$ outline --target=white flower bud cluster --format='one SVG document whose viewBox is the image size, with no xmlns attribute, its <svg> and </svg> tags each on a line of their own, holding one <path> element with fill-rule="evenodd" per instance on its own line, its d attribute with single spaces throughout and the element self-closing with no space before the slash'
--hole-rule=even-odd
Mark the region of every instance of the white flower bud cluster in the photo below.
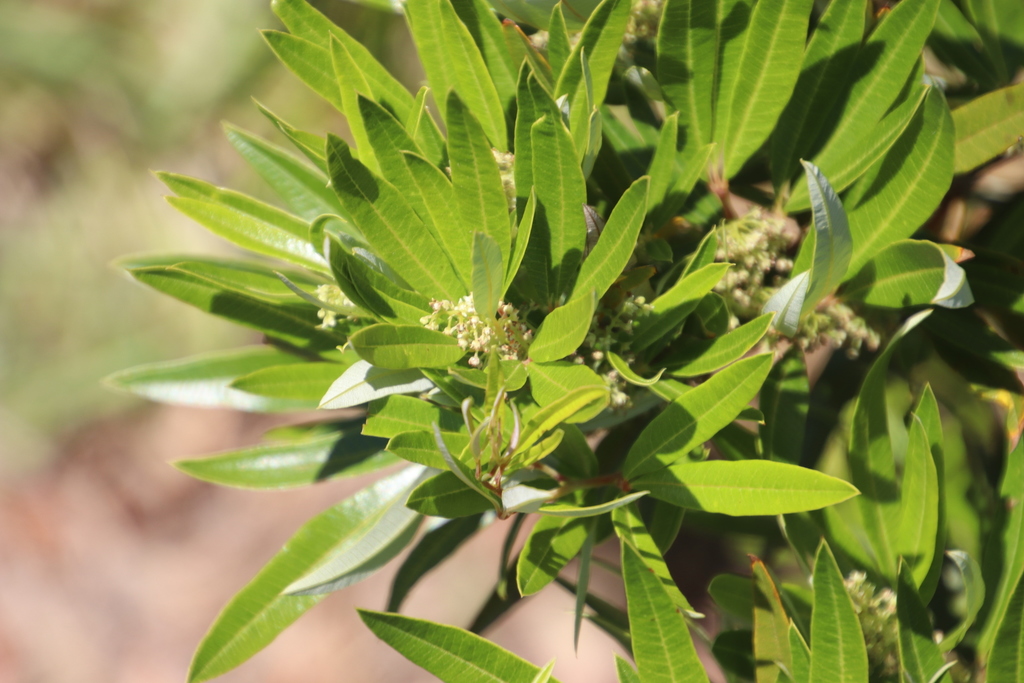
<svg viewBox="0 0 1024 683">
<path fill-rule="evenodd" d="M 757 207 L 744 217 L 724 224 L 718 230 L 719 247 L 716 256 L 716 261 L 734 263 L 714 289 L 728 300 L 733 318 L 732 327 L 738 325 L 740 319 L 747 320 L 755 318 L 780 283 L 776 281 L 792 270 L 793 262 L 785 254 L 798 237 L 795 226 L 791 227 L 783 220 L 768 213 Z"/>
<path fill-rule="evenodd" d="M 836 349 L 845 348 L 849 358 L 856 358 L 862 350 L 875 351 L 881 345 L 880 333 L 870 326 L 864 318 L 858 315 L 847 305 L 831 298 L 816 310 L 808 313 L 802 320 L 798 330 L 792 341 L 797 346 L 806 352 L 826 346 Z"/>
<path fill-rule="evenodd" d="M 511 152 L 502 152 L 496 149 L 491 149 L 498 166 L 508 206 L 510 212 L 516 210 L 516 188 L 514 176 L 514 154 Z"/>
<path fill-rule="evenodd" d="M 653 309 L 644 296 L 629 294 L 615 308 L 599 307 L 583 344 L 572 358 L 574 363 L 587 365 L 602 377 L 611 392 L 610 402 L 612 407 L 623 409 L 632 405 L 632 397 L 626 389 L 630 386 L 610 364 L 607 359 L 608 352 L 615 351 L 628 364 L 635 362 L 635 356 L 628 352 L 629 340 L 639 319 L 649 314 Z"/>
<path fill-rule="evenodd" d="M 880 590 L 866 580 L 866 575 L 859 571 L 853 571 L 843 582 L 852 601 L 860 622 L 866 644 L 872 680 L 897 679 L 900 671 L 898 651 L 898 627 L 896 594 L 886 587 Z"/>
<path fill-rule="evenodd" d="M 627 45 L 635 42 L 640 39 L 654 40 L 658 32 L 664 5 L 664 0 L 633 0 L 624 41 Z"/>
<path fill-rule="evenodd" d="M 355 308 L 355 304 L 343 293 L 337 285 L 326 284 L 317 286 L 316 296 L 319 300 L 333 307 L 340 308 Z M 332 310 L 324 309 L 318 310 L 318 316 L 322 321 L 320 327 L 326 329 L 334 328 L 337 324 L 340 317 L 344 317 Z"/>
<path fill-rule="evenodd" d="M 509 303 L 499 302 L 495 319 L 486 320 L 477 314 L 472 296 L 468 295 L 454 303 L 448 300 L 431 300 L 432 313 L 421 318 L 420 323 L 428 329 L 438 331 L 455 338 L 461 348 L 474 354 L 468 361 L 473 368 L 482 365 L 480 354 L 496 349 L 501 360 L 522 360 L 526 358 L 533 331 L 520 319 L 518 310 Z"/>
</svg>

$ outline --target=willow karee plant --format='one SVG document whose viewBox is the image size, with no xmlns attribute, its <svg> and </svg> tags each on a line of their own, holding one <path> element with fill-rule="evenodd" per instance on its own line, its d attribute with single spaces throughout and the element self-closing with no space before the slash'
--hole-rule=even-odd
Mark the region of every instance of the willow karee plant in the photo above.
<svg viewBox="0 0 1024 683">
<path fill-rule="evenodd" d="M 305 132 L 260 107 L 300 157 L 229 125 L 228 140 L 278 194 L 285 209 L 175 173 L 162 174 L 175 208 L 254 255 L 240 260 L 174 256 L 129 258 L 123 264 L 135 279 L 177 299 L 263 333 L 260 345 L 121 372 L 111 382 L 155 400 L 260 411 L 355 409 L 269 435 L 266 445 L 176 464 L 192 476 L 226 486 L 273 490 L 380 470 L 378 481 L 312 519 L 225 608 L 196 652 L 188 680 L 206 681 L 244 662 L 328 593 L 356 584 L 408 549 L 384 612 L 361 611 L 365 625 L 399 652 L 445 681 L 553 682 L 553 664 L 541 669 L 477 635 L 518 602 L 555 582 L 576 594 L 575 637 L 585 617 L 620 641 L 636 662 L 612 661 L 622 681 L 707 681 L 700 650 L 717 680 L 808 683 L 1024 681 L 1024 504 L 1024 446 L 1020 446 L 1024 246 L 1019 226 L 1024 200 L 1010 193 L 989 204 L 976 182 L 1018 141 L 1022 86 L 1010 85 L 1024 62 L 1024 15 L 1010 3 L 904 0 L 877 12 L 864 0 L 603 1 L 595 6 L 444 0 L 408 0 L 402 6 L 430 86 L 410 93 L 357 41 L 302 0 L 275 0 L 273 7 L 289 31 L 263 34 L 280 61 L 343 114 L 350 138 Z M 402 601 L 421 577 L 487 524 L 510 519 L 500 582 L 468 630 L 402 616 Z M 757 548 L 748 576 L 718 575 L 709 588 L 722 617 L 714 633 L 675 584 L 663 557 L 684 523 Z M 605 542 L 619 544 L 625 608 L 590 592 L 592 550 Z M 576 557 L 579 570 L 570 580 L 562 570 Z"/>
</svg>

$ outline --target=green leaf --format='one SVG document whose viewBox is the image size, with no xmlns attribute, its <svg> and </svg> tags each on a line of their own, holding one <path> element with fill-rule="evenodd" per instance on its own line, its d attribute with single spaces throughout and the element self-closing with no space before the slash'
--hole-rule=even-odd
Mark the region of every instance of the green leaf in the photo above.
<svg viewBox="0 0 1024 683">
<path fill-rule="evenodd" d="M 773 316 L 769 314 L 761 316 L 719 337 L 708 339 L 685 340 L 686 342 L 657 361 L 657 365 L 668 368 L 671 375 L 677 377 L 695 377 L 713 372 L 741 358 L 761 340 L 772 322 Z"/>
<path fill-rule="evenodd" d="M 325 596 L 321 595 L 294 596 L 281 593 L 293 582 L 317 564 L 348 539 L 355 539 L 365 534 L 368 516 L 404 499 L 410 485 L 419 475 L 419 468 L 409 468 L 380 481 L 318 515 L 305 524 L 263 568 L 252 581 L 232 599 L 220 614 L 196 651 L 187 677 L 191 683 L 209 680 L 234 668 L 251 657 L 275 639 L 278 634 Z"/>
<path fill-rule="evenodd" d="M 347 253 L 337 241 L 332 240 L 329 244 L 329 256 L 333 273 L 339 286 L 346 295 L 361 308 L 388 322 L 420 324 L 420 319 L 431 310 L 428 298 L 397 283 L 391 274 L 378 268 L 380 260 L 371 260 L 369 252 L 359 249 L 359 255 Z"/>
<path fill-rule="evenodd" d="M 1003 3 L 996 0 L 966 0 L 962 5 L 974 24 L 977 28 L 986 53 L 996 75 L 1000 81 L 1005 81 L 1012 77 L 1020 64 L 1020 53 L 1012 46 L 1024 28 L 1024 15 L 1019 7 L 1012 3 Z"/>
<path fill-rule="evenodd" d="M 502 298 L 508 291 L 520 269 L 531 237 L 536 205 L 536 196 L 532 187 L 523 213 L 520 219 L 514 241 L 513 249 L 505 273 L 505 277 L 502 289 Z"/>
<path fill-rule="evenodd" d="M 1006 605 L 1005 611 L 999 621 L 988 662 L 987 674 L 986 683 L 1014 683 L 1024 678 L 1024 659 L 1021 655 L 1024 650 L 1024 579 L 1018 577 L 1016 585 Z"/>
<path fill-rule="evenodd" d="M 475 310 L 480 317 L 485 320 L 493 319 L 503 292 L 504 272 L 504 265 L 503 256 L 497 243 L 490 236 L 476 231 L 473 235 L 473 259 L 472 288 Z"/>
<path fill-rule="evenodd" d="M 542 516 L 531 531 L 517 562 L 517 580 L 520 593 L 524 597 L 536 593 L 552 581 L 561 569 L 580 551 L 587 537 L 589 521 L 585 518 L 571 518 L 551 516 Z"/>
<path fill-rule="evenodd" d="M 807 36 L 808 21 L 812 4 L 811 0 L 778 0 L 774 2 L 757 2 L 742 33 L 733 40 L 740 44 L 735 62 L 724 62 L 719 79 L 721 84 L 716 103 L 715 138 L 724 157 L 724 178 L 732 178 L 768 138 L 792 93 L 800 72 L 802 49 Z"/>
<path fill-rule="evenodd" d="M 923 311 L 908 319 L 892 338 L 884 351 L 877 357 L 862 385 L 855 405 L 848 456 L 852 483 L 862 492 L 857 502 L 863 517 L 864 535 L 868 541 L 879 572 L 885 577 L 894 578 L 897 570 L 894 543 L 895 530 L 892 522 L 899 518 L 899 502 L 892 445 L 888 422 L 886 387 L 890 359 L 899 341 L 928 315 L 929 311 Z"/>
<path fill-rule="evenodd" d="M 695 309 L 702 299 L 721 279 L 731 264 L 718 263 L 705 266 L 680 278 L 678 282 L 652 302 L 653 310 L 648 314 L 640 319 L 634 333 L 631 345 L 631 350 L 640 351 L 652 347 L 684 322 L 687 316 Z"/>
<path fill-rule="evenodd" d="M 702 462 L 684 462 L 631 478 L 630 483 L 634 489 L 648 490 L 651 496 L 681 507 L 735 516 L 762 515 L 773 515 L 817 509 L 836 504 L 857 495 L 857 489 L 846 482 L 813 470 L 789 464 L 762 460 L 733 461 L 718 460 Z"/>
<path fill-rule="evenodd" d="M 609 351 L 607 357 L 614 370 L 627 382 L 636 386 L 651 386 L 657 383 L 660 379 L 665 369 L 660 369 L 655 376 L 649 379 L 644 378 L 635 372 L 623 358 L 614 352 Z"/>
<path fill-rule="evenodd" d="M 1024 84 L 1017 84 L 991 92 L 968 102 L 952 111 L 952 120 L 955 131 L 955 159 L 954 168 L 956 173 L 965 173 L 1004 153 L 1007 149 L 1018 143 L 1019 137 L 1024 136 L 1024 112 L 1020 105 L 1020 99 L 1024 94 Z"/>
<path fill-rule="evenodd" d="M 264 398 L 231 388 L 232 382 L 237 378 L 265 368 L 302 363 L 302 359 L 264 345 L 207 353 L 178 360 L 161 362 L 139 366 L 114 373 L 104 380 L 107 385 L 159 402 L 200 407 L 221 407 L 258 412 L 271 412 L 301 407 L 305 402 Z"/>
<path fill-rule="evenodd" d="M 325 148 L 326 142 L 323 137 L 297 129 L 286 122 L 257 101 L 253 100 L 260 111 L 293 145 L 322 171 L 326 174 L 327 168 Z"/>
<path fill-rule="evenodd" d="M 484 135 L 482 126 L 454 91 L 448 95 L 448 150 L 455 204 L 459 222 L 453 224 L 450 217 L 447 226 L 438 228 L 457 231 L 466 240 L 469 250 L 473 250 L 473 234 L 481 231 L 491 237 L 499 248 L 503 260 L 507 259 L 511 251 L 508 202 L 495 156 Z"/>
<path fill-rule="evenodd" d="M 914 589 L 923 584 L 930 570 L 935 552 L 939 522 L 938 518 L 939 480 L 928 437 L 923 422 L 916 415 L 912 415 L 905 458 L 903 477 L 900 488 L 900 516 L 894 544 L 894 551 L 902 557 L 914 582 Z"/>
<path fill-rule="evenodd" d="M 397 612 L 410 591 L 420 579 L 446 559 L 483 526 L 481 514 L 446 521 L 427 532 L 410 552 L 396 574 L 392 584 L 387 608 L 388 612 Z"/>
<path fill-rule="evenodd" d="M 291 34 L 264 29 L 261 34 L 279 60 L 312 90 L 329 102 L 339 111 L 344 113 L 344 105 L 338 88 L 330 52 L 327 45 L 322 46 Z"/>
<path fill-rule="evenodd" d="M 455 339 L 441 332 L 414 325 L 400 325 L 376 324 L 362 329 L 352 335 L 349 341 L 353 348 L 362 358 L 376 367 L 389 370 L 401 370 L 413 368 L 423 368 L 446 367 L 455 363 L 465 355 L 465 350 L 460 347 Z"/>
<path fill-rule="evenodd" d="M 842 294 L 843 299 L 863 302 L 875 306 L 894 308 L 940 303 L 944 301 L 957 303 L 954 297 L 962 291 L 973 301 L 966 275 L 961 267 L 952 260 L 939 245 L 923 240 L 901 240 L 888 246 L 870 260 L 845 284 Z M 940 299 L 947 292 L 953 293 Z"/>
<path fill-rule="evenodd" d="M 266 367 L 244 375 L 231 382 L 230 388 L 269 398 L 286 399 L 311 403 L 311 407 L 315 408 L 326 391 L 342 372 L 351 365 L 351 361 L 345 364 L 316 362 Z"/>
<path fill-rule="evenodd" d="M 368 408 L 368 415 L 362 429 L 364 435 L 390 438 L 402 433 L 414 430 L 430 431 L 433 423 L 438 423 L 442 431 L 453 432 L 463 431 L 465 427 L 461 416 L 454 412 L 449 411 L 423 400 L 403 395 L 392 395 L 373 401 Z"/>
<path fill-rule="evenodd" d="M 521 452 L 526 450 L 540 439 L 545 433 L 566 421 L 571 422 L 583 411 L 588 409 L 595 403 L 606 405 L 608 398 L 608 391 L 607 387 L 582 386 L 572 390 L 535 413 L 524 426 L 517 451 Z"/>
<path fill-rule="evenodd" d="M 571 40 L 566 25 L 562 3 L 555 3 L 552 8 L 548 28 L 547 59 L 550 65 L 553 77 L 557 80 L 561 74 L 572 50 Z"/>
<path fill-rule="evenodd" d="M 694 648 L 685 620 L 659 578 L 652 573 L 635 549 L 627 542 L 621 545 L 623 579 L 625 584 L 634 658 L 637 664 L 640 679 L 645 682 L 684 683 L 706 683 L 708 678 Z"/>
<path fill-rule="evenodd" d="M 644 496 L 647 492 L 635 492 L 598 505 L 580 507 L 571 505 L 559 504 L 545 505 L 536 510 L 539 514 L 552 516 L 573 518 L 582 517 L 591 517 L 603 514 L 627 505 Z"/>
<path fill-rule="evenodd" d="M 587 295 L 580 296 L 553 310 L 543 320 L 529 348 L 529 358 L 536 362 L 545 362 L 558 360 L 572 354 L 583 342 L 590 328 L 596 305 L 596 294 L 592 291 Z"/>
<path fill-rule="evenodd" d="M 773 325 L 781 334 L 791 337 L 795 335 L 798 329 L 801 315 L 804 307 L 810 279 L 810 271 L 804 271 L 795 276 L 775 293 L 770 298 L 761 309 L 761 314 L 774 313 Z"/>
<path fill-rule="evenodd" d="M 781 671 L 790 671 L 792 667 L 791 645 L 789 639 L 789 630 L 790 622 L 779 591 L 766 565 L 760 560 L 752 557 L 751 566 L 753 577 L 753 651 L 756 669 L 756 678 L 758 683 L 774 683 L 779 680 Z"/>
<path fill-rule="evenodd" d="M 629 662 L 616 653 L 614 656 L 615 664 L 619 683 L 642 683 L 639 675 Z"/>
<path fill-rule="evenodd" d="M 578 652 L 579 639 L 590 582 L 590 572 L 593 549 L 597 532 L 597 521 L 591 521 L 587 537 L 581 550 L 577 575 L 574 626 L 574 650 Z"/>
<path fill-rule="evenodd" d="M 771 141 L 771 165 L 774 184 L 778 190 L 792 178 L 798 169 L 797 160 L 806 155 L 828 121 L 821 113 L 832 109 L 847 83 L 847 76 L 855 60 L 863 37 L 865 16 L 864 8 L 860 3 L 840 0 L 832 0 L 822 15 L 803 54 L 801 70 L 791 96 L 780 116 Z"/>
<path fill-rule="evenodd" d="M 407 461 L 420 464 L 437 469 L 446 469 L 447 465 L 431 431 L 413 428 L 409 431 L 398 433 L 391 438 L 387 446 L 388 451 Z M 461 453 L 470 444 L 470 437 L 465 434 L 450 432 L 444 432 L 442 438 L 451 451 Z"/>
<path fill-rule="evenodd" d="M 995 87 L 999 78 L 991 61 L 984 52 L 982 39 L 977 30 L 952 0 L 941 0 L 938 15 L 928 42 L 929 47 L 941 61 L 962 71 L 981 86 L 983 90 L 989 90 Z"/>
<path fill-rule="evenodd" d="M 452 471 L 439 473 L 425 481 L 412 491 L 406 503 L 409 508 L 426 515 L 450 518 L 465 517 L 478 514 L 492 509 L 491 502 L 469 487 Z"/>
<path fill-rule="evenodd" d="M 524 260 L 524 264 L 533 279 L 546 277 L 547 287 L 539 291 L 545 295 L 540 300 L 554 301 L 570 288 L 581 260 L 586 238 L 585 218 L 581 207 L 586 201 L 586 189 L 584 177 L 577 162 L 571 136 L 559 118 L 546 114 L 531 127 L 532 181 L 537 200 L 536 213 Z M 523 162 L 517 158 L 517 167 Z M 517 189 L 520 182 L 517 175 Z"/>
<path fill-rule="evenodd" d="M 677 149 L 679 142 L 679 113 L 675 112 L 664 121 L 660 133 L 658 142 L 648 168 L 651 184 L 648 200 L 650 223 L 656 231 L 665 225 L 684 205 L 695 185 L 705 171 L 715 147 L 713 144 L 697 149 L 687 149 L 690 156 L 684 157 Z"/>
<path fill-rule="evenodd" d="M 946 553 L 959 571 L 964 589 L 965 615 L 961 622 L 953 629 L 947 632 L 938 646 L 941 651 L 947 652 L 953 649 L 962 641 L 981 610 L 985 600 L 985 586 L 980 565 L 964 551 L 954 550 Z"/>
<path fill-rule="evenodd" d="M 868 659 L 860 623 L 844 584 L 842 576 L 830 549 L 823 541 L 817 553 L 814 568 L 814 601 L 811 622 L 811 644 L 810 683 L 863 683 L 868 680 Z"/>
<path fill-rule="evenodd" d="M 828 181 L 818 168 L 806 161 L 802 161 L 806 174 L 813 212 L 813 226 L 815 235 L 814 250 L 807 291 L 802 306 L 802 311 L 809 311 L 823 298 L 830 293 L 844 280 L 849 267 L 854 246 L 852 242 L 850 227 L 843 205 Z"/>
<path fill-rule="evenodd" d="M 929 682 L 933 676 L 945 663 L 942 654 L 932 637 L 933 629 L 927 608 L 916 590 L 916 580 L 907 564 L 901 563 L 899 574 L 896 605 L 898 618 L 900 663 L 904 673 L 913 681 Z M 950 682 L 950 676 L 943 676 L 940 680 Z"/>
<path fill-rule="evenodd" d="M 633 183 L 616 205 L 592 251 L 583 262 L 573 290 L 575 297 L 585 296 L 595 290 L 598 297 L 603 296 L 623 271 L 632 255 L 646 213 L 649 179 L 643 176 Z"/>
<path fill-rule="evenodd" d="M 456 214 L 456 207 L 454 189 L 451 182 L 443 171 L 421 156 L 408 152 L 403 152 L 403 159 L 408 169 L 415 193 L 420 197 L 425 214 L 422 218 L 429 232 L 448 255 L 460 279 L 467 283 L 471 282 L 472 266 L 472 237 L 453 227 L 458 223 L 452 219 Z"/>
<path fill-rule="evenodd" d="M 811 654 L 799 630 L 794 623 L 790 623 L 789 636 L 791 653 L 793 660 L 793 664 L 791 672 L 791 679 L 792 683 L 810 683 Z"/>
<path fill-rule="evenodd" d="M 322 328 L 315 309 L 304 302 L 296 305 L 272 304 L 263 299 L 227 289 L 214 279 L 195 275 L 186 268 L 173 267 L 141 267 L 128 270 L 132 277 L 170 296 L 207 312 L 257 330 L 297 347 L 320 352 L 337 347 L 346 340 L 342 331 Z"/>
<path fill-rule="evenodd" d="M 855 184 L 845 198 L 854 248 L 849 272 L 856 272 L 872 257 L 891 243 L 909 237 L 930 217 L 945 195 L 953 178 L 953 122 L 943 95 L 933 88 L 927 95 L 921 108 L 888 152 Z"/>
<path fill-rule="evenodd" d="M 453 0 L 452 4 L 461 21 L 468 29 L 483 58 L 500 99 L 507 114 L 511 112 L 515 97 L 517 69 L 523 59 L 515 60 L 511 54 L 503 32 L 502 25 L 494 11 L 484 0 Z"/>
<path fill-rule="evenodd" d="M 406 201 L 390 183 L 373 177 L 363 164 L 353 158 L 348 147 L 339 137 L 328 136 L 328 157 L 331 173 L 332 184 L 341 201 L 376 253 L 422 294 L 434 298 L 454 301 L 460 298 L 465 289 L 443 249 L 429 233 Z"/>
<path fill-rule="evenodd" d="M 257 136 L 229 124 L 225 124 L 226 135 L 231 144 L 288 205 L 297 215 L 307 220 L 312 220 L 323 214 L 337 214 L 342 212 L 342 208 L 333 192 L 327 186 L 327 179 L 323 173 L 309 167 L 278 147 Z"/>
<path fill-rule="evenodd" d="M 430 93 L 430 89 L 423 85 L 418 92 L 414 102 L 413 110 L 404 122 L 404 127 L 417 144 L 424 152 L 431 165 L 438 167 L 443 166 L 445 161 L 445 140 L 433 116 L 427 106 L 427 97 Z"/>
<path fill-rule="evenodd" d="M 642 519 L 638 507 L 634 504 L 618 507 L 612 514 L 612 520 L 616 534 L 624 545 L 629 545 L 637 554 L 644 564 L 659 581 L 663 590 L 677 608 L 691 618 L 700 618 L 705 616 L 695 610 L 679 589 L 674 580 L 663 557 L 663 553 L 652 537 Z"/>
<path fill-rule="evenodd" d="M 344 433 L 287 443 L 262 445 L 214 455 L 200 459 L 180 460 L 173 463 L 178 469 L 195 478 L 220 485 L 246 489 L 280 489 L 307 485 L 334 478 L 355 476 L 373 472 L 396 463 L 398 459 L 384 451 L 385 441 L 355 433 Z"/>
<path fill-rule="evenodd" d="M 806 365 L 802 353 L 795 349 L 774 365 L 760 391 L 759 404 L 765 418 L 764 424 L 759 430 L 764 458 L 798 465 L 801 461 L 810 401 L 810 389 Z"/>
<path fill-rule="evenodd" d="M 353 133 L 359 146 L 360 158 L 365 163 L 370 159 L 376 166 L 375 173 L 391 182 L 402 193 L 433 235 L 437 238 L 437 227 L 432 219 L 432 195 L 424 195 L 406 159 L 406 154 L 424 156 L 421 148 L 398 120 L 382 106 L 359 93 L 360 88 L 351 88 L 352 108 L 355 112 L 349 126 L 355 126 L 357 119 L 362 140 Z M 345 67 L 338 58 L 339 75 Z M 354 78 L 354 69 L 349 69 L 349 78 Z"/>
<path fill-rule="evenodd" d="M 572 95 L 584 78 L 580 56 L 585 53 L 594 85 L 593 100 L 597 105 L 604 101 L 608 85 L 628 22 L 631 5 L 628 0 L 603 0 L 592 13 L 587 21 L 579 38 L 567 60 L 555 87 L 555 96 Z"/>
<path fill-rule="evenodd" d="M 643 431 L 630 449 L 623 465 L 623 475 L 630 480 L 674 463 L 735 419 L 757 392 L 771 367 L 771 354 L 764 354 L 741 361 L 714 375 L 710 379 L 671 402 Z"/>
<path fill-rule="evenodd" d="M 947 507 L 945 479 L 945 463 L 944 450 L 945 438 L 938 403 L 932 390 L 930 384 L 926 384 L 915 408 L 915 414 L 923 423 L 929 442 L 930 452 L 935 468 L 938 481 L 937 524 L 932 563 L 927 574 L 918 591 L 923 601 L 930 601 L 937 587 L 943 567 L 943 553 L 946 547 L 947 532 Z M 981 593 L 985 592 L 982 584 Z M 957 558 L 950 556 L 956 562 Z"/>
<path fill-rule="evenodd" d="M 462 629 L 395 614 L 383 613 L 360 609 L 358 614 L 371 631 L 412 662 L 447 683 L 464 683 L 468 681 L 483 683 L 531 683 L 541 669 L 481 637 Z M 552 683 L 559 683 L 552 678 Z"/>
<path fill-rule="evenodd" d="M 679 113 L 679 126 L 686 130 L 683 157 L 712 141 L 712 108 L 715 101 L 714 93 L 718 50 L 717 4 L 696 0 L 666 0 L 657 40 L 657 74 L 659 83 L 668 101 Z"/>
<path fill-rule="evenodd" d="M 374 173 L 380 175 L 382 170 L 368 135 L 360 101 L 363 93 L 370 92 L 370 87 L 345 46 L 338 38 L 331 36 L 329 46 L 330 55 L 347 123 L 355 144 L 359 160 Z"/>
<path fill-rule="evenodd" d="M 430 390 L 434 385 L 417 370 L 390 370 L 376 367 L 361 359 L 348 368 L 330 387 L 321 401 L 320 407 L 329 409 L 346 408 L 363 404 L 373 400 L 394 394 L 421 393 Z"/>
<path fill-rule="evenodd" d="M 562 399 L 569 392 L 582 387 L 606 388 L 606 384 L 594 371 L 584 365 L 561 361 L 550 363 L 531 363 L 528 367 L 531 386 L 531 394 L 539 406 L 548 406 Z M 598 402 L 590 410 L 572 417 L 574 422 L 584 422 L 600 412 L 604 406 Z"/>
<path fill-rule="evenodd" d="M 308 227 L 305 222 L 280 210 L 229 190 L 224 190 L 199 180 L 173 174 L 159 173 L 157 177 L 180 196 L 167 198 L 168 203 L 185 215 L 199 223 L 215 234 L 253 252 L 292 262 L 316 270 L 325 270 L 326 262 L 308 240 Z"/>
<path fill-rule="evenodd" d="M 885 15 L 863 45 L 845 82 L 852 84 L 848 92 L 837 100 L 836 109 L 829 117 L 834 123 L 827 141 L 814 156 L 812 160 L 832 182 L 835 191 L 841 191 L 860 174 L 837 174 L 842 168 L 853 168 L 850 161 L 873 147 L 872 140 L 879 136 L 879 123 L 899 99 L 901 90 L 918 63 L 922 48 L 934 22 L 940 0 L 906 0 Z M 791 198 L 793 211 L 803 208 L 806 194 L 801 194 L 799 185 Z"/>
</svg>

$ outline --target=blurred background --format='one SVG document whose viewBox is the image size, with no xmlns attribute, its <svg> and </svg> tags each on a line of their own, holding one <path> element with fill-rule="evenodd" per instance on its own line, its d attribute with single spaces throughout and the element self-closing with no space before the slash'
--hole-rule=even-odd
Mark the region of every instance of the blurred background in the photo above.
<svg viewBox="0 0 1024 683">
<path fill-rule="evenodd" d="M 0 0 L 0 682 L 51 683 L 183 681 L 195 647 L 222 606 L 307 518 L 368 482 L 354 479 L 281 494 L 233 491 L 195 482 L 166 464 L 170 460 L 251 444 L 280 418 L 147 404 L 104 388 L 100 378 L 120 368 L 255 341 L 247 332 L 144 289 L 110 266 L 120 256 L 142 252 L 215 253 L 230 248 L 170 209 L 150 169 L 168 169 L 269 198 L 269 191 L 230 148 L 220 129 L 223 119 L 282 143 L 249 99 L 254 97 L 300 128 L 345 133 L 342 119 L 273 60 L 257 29 L 280 27 L 263 0 Z M 383 608 L 393 568 L 324 602 L 257 657 L 223 681 L 421 681 L 431 680 L 364 630 L 352 606 Z M 603 633 L 585 626 L 578 657 L 572 652 L 572 598 L 554 585 L 488 632 L 492 638 L 538 664 L 558 657 L 556 673 L 564 681 L 613 681 L 611 653 L 620 649 Z M 493 587 L 504 528 L 495 523 L 422 584 L 407 603 L 410 614 L 466 625 Z M 416 86 L 423 79 L 401 17 L 335 0 L 314 3 L 371 48 L 405 83 Z"/>
</svg>

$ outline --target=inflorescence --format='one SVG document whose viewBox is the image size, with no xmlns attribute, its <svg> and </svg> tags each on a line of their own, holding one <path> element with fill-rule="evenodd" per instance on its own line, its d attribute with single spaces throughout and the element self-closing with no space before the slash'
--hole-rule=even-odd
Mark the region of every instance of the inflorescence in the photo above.
<svg viewBox="0 0 1024 683">
<path fill-rule="evenodd" d="M 428 329 L 439 331 L 456 339 L 461 348 L 474 354 L 468 361 L 471 367 L 479 367 L 481 363 L 480 354 L 486 354 L 496 349 L 501 360 L 525 360 L 534 332 L 522 321 L 518 310 L 509 303 L 499 302 L 495 318 L 487 319 L 477 314 L 472 296 L 467 295 L 454 303 L 448 300 L 431 300 L 432 313 L 421 318 L 420 322 Z"/>
</svg>

